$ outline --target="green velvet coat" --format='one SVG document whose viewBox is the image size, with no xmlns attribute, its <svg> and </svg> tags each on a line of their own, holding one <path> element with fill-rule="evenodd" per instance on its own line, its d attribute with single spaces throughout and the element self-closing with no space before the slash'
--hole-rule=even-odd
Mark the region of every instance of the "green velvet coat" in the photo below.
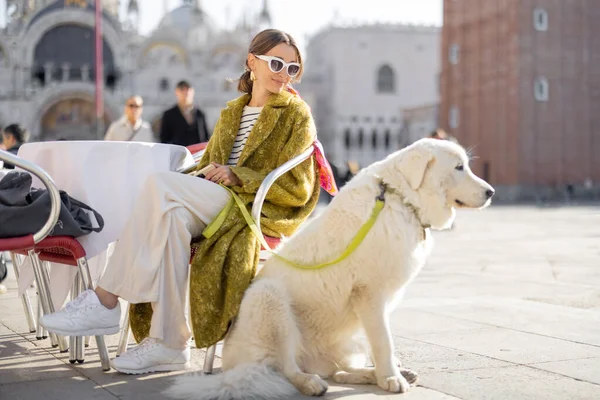
<svg viewBox="0 0 600 400">
<path fill-rule="evenodd" d="M 190 278 L 190 313 L 195 342 L 198 348 L 208 347 L 223 338 L 233 318 L 237 315 L 242 297 L 254 276 L 259 262 L 260 244 L 251 232 L 238 208 L 234 206 L 219 230 L 209 239 L 198 238 L 194 245 L 197 249 L 191 265 Z M 316 131 L 309 107 L 299 97 L 284 91 L 269 98 L 252 130 L 236 167 L 231 168 L 243 184 L 231 188 L 238 194 L 250 210 L 257 190 L 268 173 L 307 149 L 316 140 Z M 275 237 L 291 236 L 315 208 L 319 193 L 316 162 L 313 157 L 279 178 L 268 193 L 262 210 L 261 227 L 264 234 Z M 226 165 L 238 132 L 243 108 L 249 103 L 250 95 L 244 95 L 230 102 L 222 112 L 198 168 L 202 168 L 212 162 Z M 135 338 L 139 342 L 149 334 L 152 311 L 149 303 L 130 305 L 130 322 Z"/>
</svg>

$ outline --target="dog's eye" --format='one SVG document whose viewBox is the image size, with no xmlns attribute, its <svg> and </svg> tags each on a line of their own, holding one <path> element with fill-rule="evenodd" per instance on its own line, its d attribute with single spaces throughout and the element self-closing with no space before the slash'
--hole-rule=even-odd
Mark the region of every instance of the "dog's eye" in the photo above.
<svg viewBox="0 0 600 400">
<path fill-rule="evenodd" d="M 459 164 L 454 168 L 459 171 L 463 171 L 464 169 L 464 168 L 463 164 Z"/>
</svg>

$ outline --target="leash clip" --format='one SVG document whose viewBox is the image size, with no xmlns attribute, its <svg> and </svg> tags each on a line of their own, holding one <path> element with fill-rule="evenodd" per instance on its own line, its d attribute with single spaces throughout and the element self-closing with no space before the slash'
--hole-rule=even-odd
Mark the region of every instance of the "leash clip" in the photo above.
<svg viewBox="0 0 600 400">
<path fill-rule="evenodd" d="M 380 190 L 381 190 L 379 195 L 375 199 L 383 202 L 385 202 L 385 193 L 388 187 L 388 186 L 380 177 L 379 184 Z"/>
</svg>

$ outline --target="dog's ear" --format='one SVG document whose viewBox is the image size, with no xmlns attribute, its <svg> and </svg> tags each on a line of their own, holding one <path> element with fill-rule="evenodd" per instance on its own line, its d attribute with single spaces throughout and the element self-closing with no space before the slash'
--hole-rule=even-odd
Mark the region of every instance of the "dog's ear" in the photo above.
<svg viewBox="0 0 600 400">
<path fill-rule="evenodd" d="M 399 171 L 405 178 L 413 190 L 417 190 L 422 184 L 426 172 L 430 165 L 434 159 L 433 155 L 428 151 L 422 148 L 418 147 L 411 149 L 402 155 L 397 164 L 397 167 Z"/>
</svg>

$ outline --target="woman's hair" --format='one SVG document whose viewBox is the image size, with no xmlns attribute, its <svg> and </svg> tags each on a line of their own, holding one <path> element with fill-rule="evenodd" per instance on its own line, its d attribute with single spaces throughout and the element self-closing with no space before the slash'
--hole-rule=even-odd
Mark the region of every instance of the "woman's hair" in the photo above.
<svg viewBox="0 0 600 400">
<path fill-rule="evenodd" d="M 18 143 L 24 143 L 28 141 L 30 136 L 29 131 L 23 127 L 19 124 L 11 124 L 4 128 L 4 132 L 13 136 L 17 142 Z"/>
<path fill-rule="evenodd" d="M 266 29 L 257 34 L 251 42 L 248 52 L 255 55 L 264 55 L 279 44 L 284 43 L 293 47 L 297 54 L 297 60 L 300 65 L 300 70 L 294 81 L 298 82 L 303 74 L 304 67 L 301 54 L 295 41 L 292 36 L 280 30 L 274 29 Z M 251 75 L 247 60 L 244 73 L 241 76 L 238 83 L 238 91 L 249 94 L 252 92 L 253 82 L 250 77 Z"/>
</svg>

